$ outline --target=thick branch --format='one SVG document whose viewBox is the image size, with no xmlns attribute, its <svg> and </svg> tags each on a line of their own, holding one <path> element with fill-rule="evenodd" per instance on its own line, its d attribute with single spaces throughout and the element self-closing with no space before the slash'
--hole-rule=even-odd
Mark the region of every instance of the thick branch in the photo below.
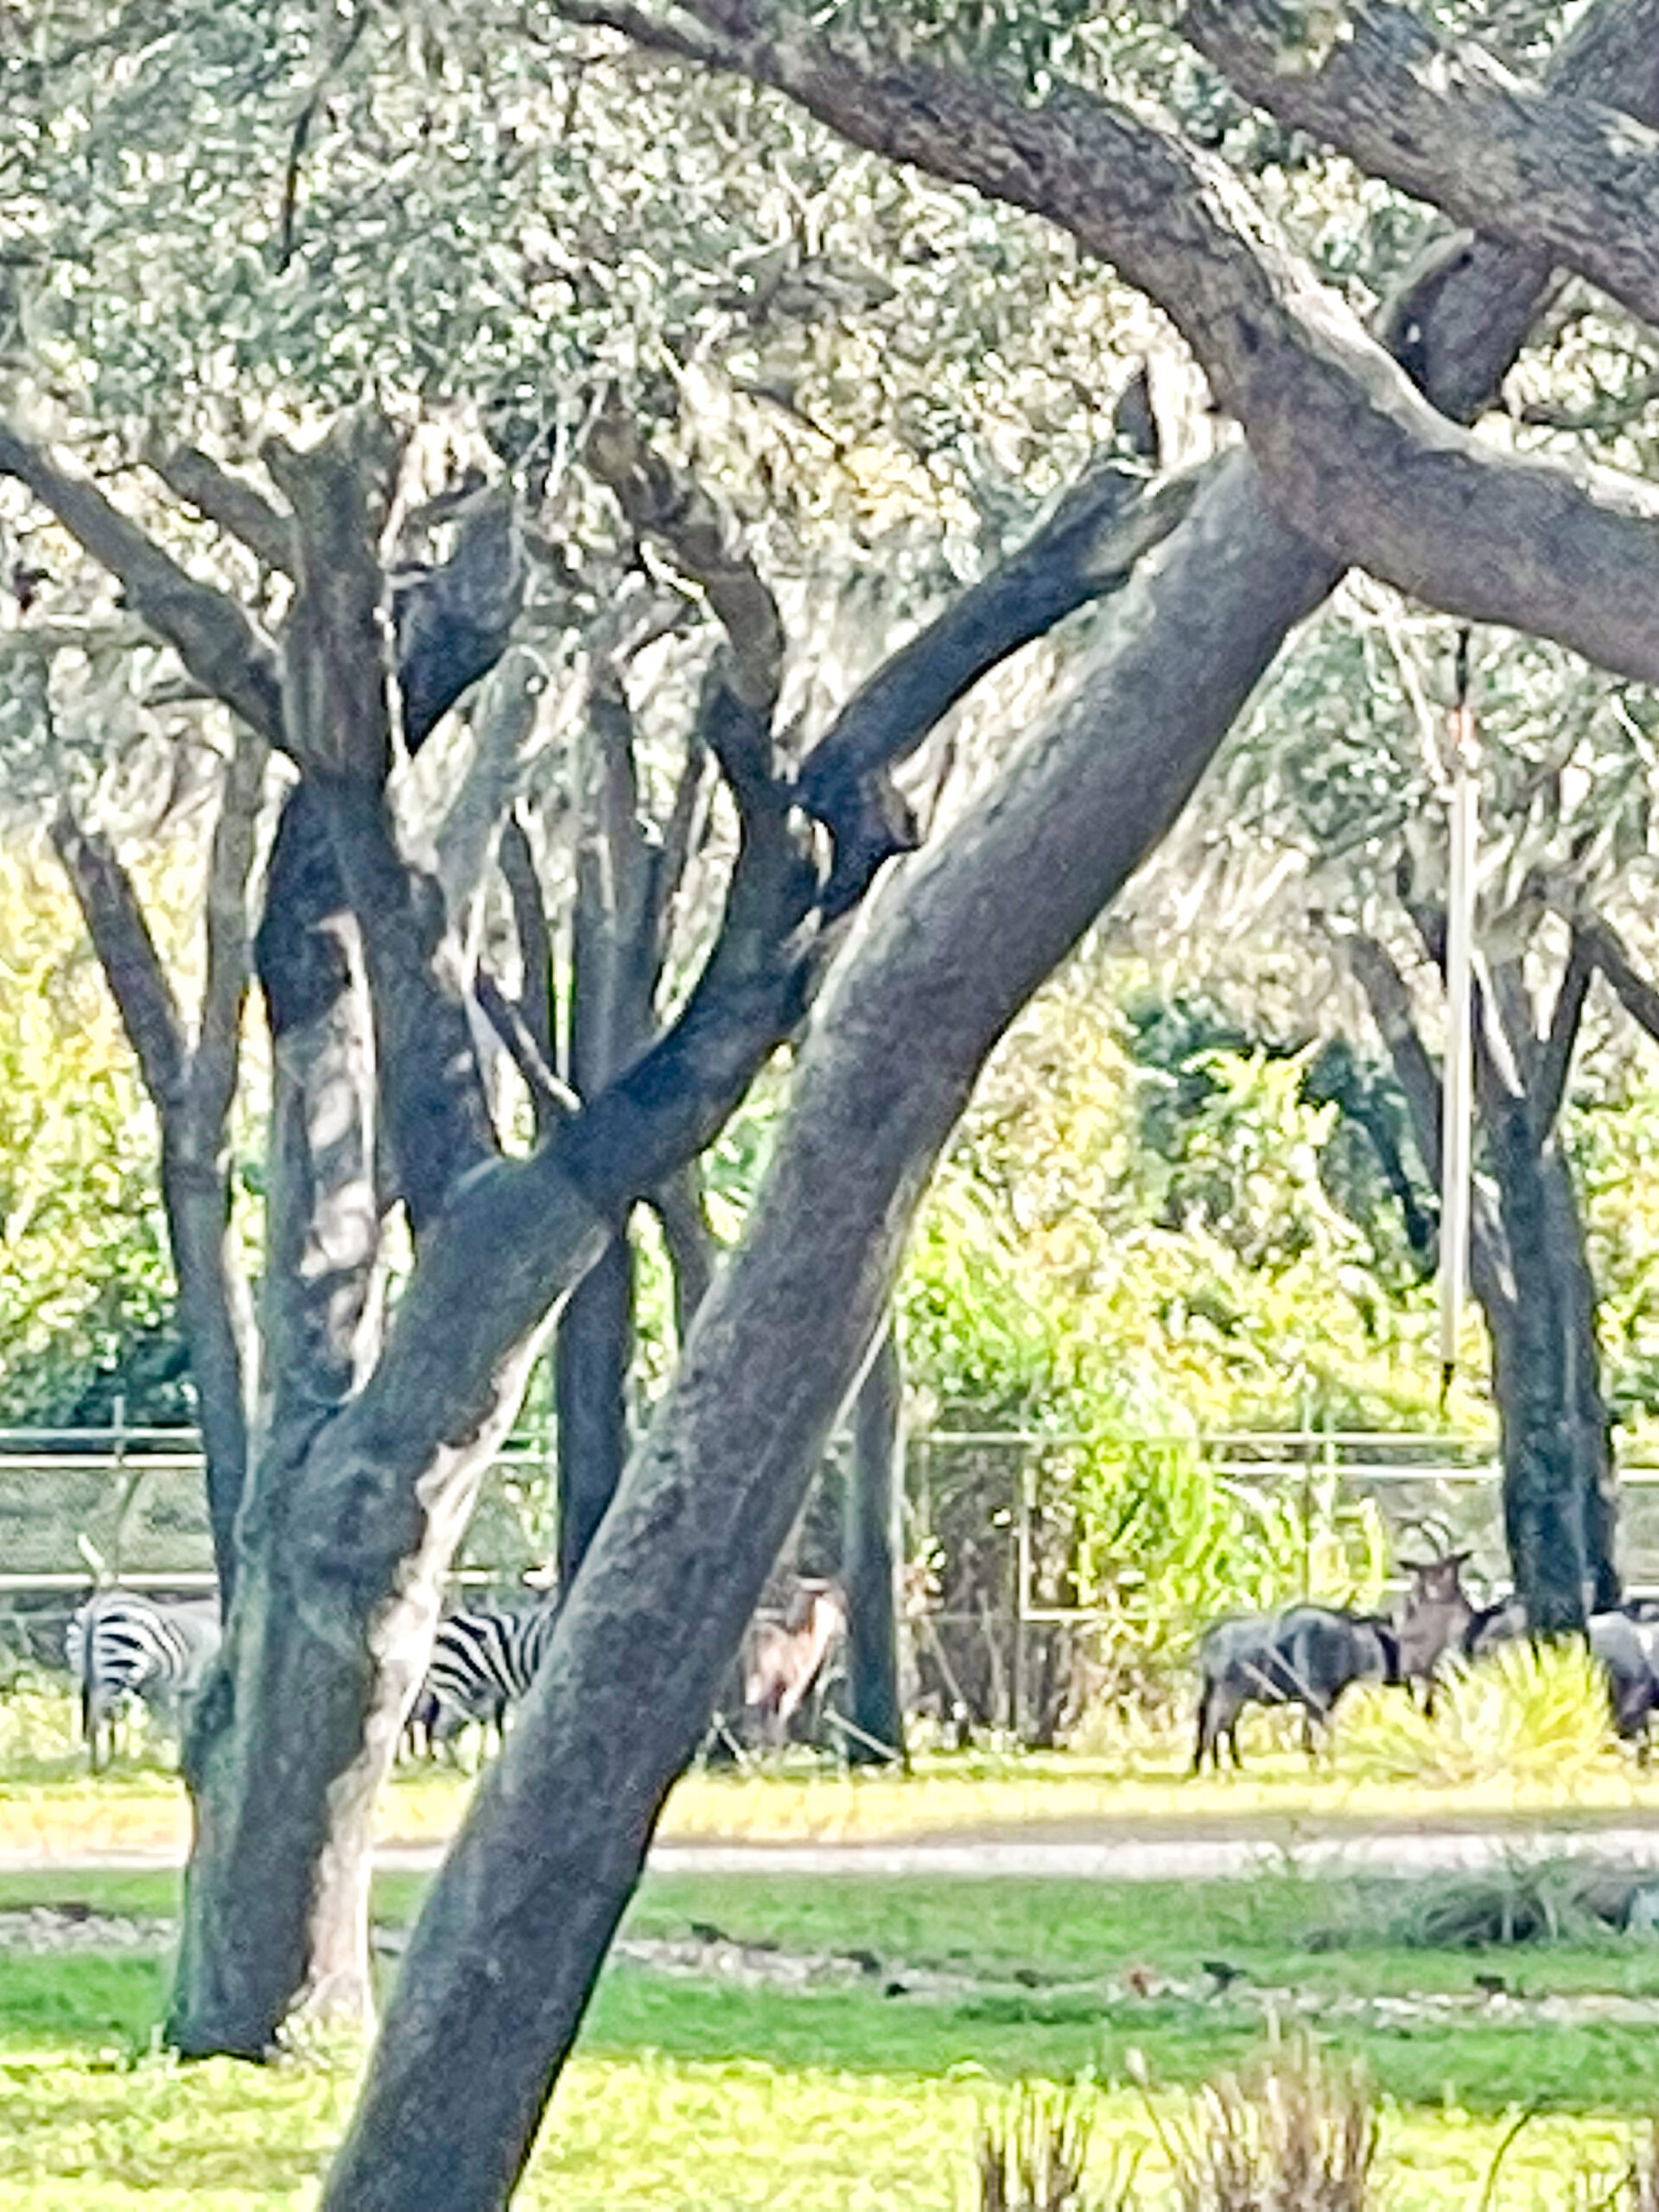
<svg viewBox="0 0 1659 2212">
<path fill-rule="evenodd" d="M 836 851 L 824 906 L 830 918 L 858 902 L 883 861 L 920 842 L 915 825 L 885 772 L 918 749 L 944 715 L 991 669 L 1080 607 L 1123 588 L 1137 560 L 1175 528 L 1192 506 L 1202 478 L 1194 473 L 1149 488 L 1144 478 L 1107 460 L 1093 463 L 1023 547 L 969 588 L 875 671 L 849 702 L 804 762 L 799 785 L 801 801 L 831 830 Z"/>
<path fill-rule="evenodd" d="M 294 510 L 298 563 L 296 597 L 284 631 L 285 736 L 326 816 L 336 861 L 360 930 L 373 1007 L 378 1083 L 402 1194 L 418 1232 L 435 1218 L 458 1179 L 495 1154 L 494 1135 L 467 1016 L 463 983 L 438 881 L 401 854 L 385 786 L 393 753 L 380 551 L 404 440 L 384 415 L 367 404 L 339 417 L 321 442 L 302 452 L 277 440 L 266 446 L 267 464 Z"/>
<path fill-rule="evenodd" d="M 201 1137 L 221 1141 L 238 1082 L 242 1020 L 251 974 L 252 931 L 249 897 L 257 846 L 257 829 L 269 748 L 263 738 L 245 728 L 238 728 L 233 752 L 225 771 L 219 808 L 209 855 L 205 900 L 205 973 L 200 1010 L 188 1078 L 188 1111 Z"/>
<path fill-rule="evenodd" d="M 270 742 L 282 742 L 282 692 L 276 656 L 232 597 L 193 578 L 113 505 L 72 461 L 27 440 L 11 427 L 0 424 L 0 473 L 22 482 L 93 558 L 121 583 L 128 606 L 162 639 L 175 648 L 192 677 Z"/>
<path fill-rule="evenodd" d="M 1483 445 L 1434 412 L 1334 292 L 1319 283 L 1229 168 L 1174 130 L 1064 84 L 1036 107 L 1017 88 L 813 25 L 779 0 L 689 0 L 688 10 L 723 37 L 736 67 L 791 96 L 852 142 L 1046 216 L 1157 302 L 1173 319 L 1206 370 L 1219 402 L 1242 422 L 1274 501 L 1294 525 L 1338 556 L 1449 612 L 1548 635 L 1613 671 L 1659 679 L 1659 494 L 1632 479 L 1518 460 Z"/>
<path fill-rule="evenodd" d="M 1615 108 L 1549 92 L 1513 73 L 1477 45 L 1441 43 L 1410 11 L 1382 0 L 1357 0 L 1345 10 L 1341 35 L 1313 45 L 1300 12 L 1277 0 L 1190 0 L 1182 29 L 1243 94 L 1287 123 L 1338 147 L 1365 169 L 1444 209 L 1456 219 L 1578 270 L 1649 322 L 1659 326 L 1659 137 Z M 1659 90 L 1659 9 L 1649 9 L 1649 95 Z"/>
</svg>

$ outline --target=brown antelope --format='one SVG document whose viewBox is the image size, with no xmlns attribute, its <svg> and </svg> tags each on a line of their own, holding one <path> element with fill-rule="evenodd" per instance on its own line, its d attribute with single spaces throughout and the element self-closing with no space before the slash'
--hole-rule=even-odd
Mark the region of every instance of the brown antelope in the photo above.
<svg viewBox="0 0 1659 2212">
<path fill-rule="evenodd" d="M 831 1651 L 844 1634 L 848 1624 L 847 1602 L 841 1585 L 832 1580 L 811 1580 L 798 1584 L 783 1622 L 760 1620 L 753 1630 L 745 1675 L 744 1709 L 756 1717 L 762 1742 L 776 1746 L 785 1740 L 790 1722 L 819 1678 Z"/>
</svg>

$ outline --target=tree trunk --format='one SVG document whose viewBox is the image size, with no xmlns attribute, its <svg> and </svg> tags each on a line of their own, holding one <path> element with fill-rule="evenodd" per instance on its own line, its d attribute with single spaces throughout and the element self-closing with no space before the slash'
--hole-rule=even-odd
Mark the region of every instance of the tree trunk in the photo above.
<svg viewBox="0 0 1659 2212">
<path fill-rule="evenodd" d="M 581 753 L 584 823 L 577 855 L 569 1010 L 568 1079 L 579 1096 L 591 1100 L 643 1048 L 652 1034 L 658 925 L 654 858 L 640 825 L 632 720 L 619 677 L 596 683 Z M 555 1343 L 554 1378 L 558 1440 L 558 1553 L 561 1585 L 568 1587 L 615 1492 L 629 1450 L 628 1387 L 635 1348 L 634 1259 L 626 1219 L 601 1261 L 569 1299 Z"/>
<path fill-rule="evenodd" d="M 853 1404 L 853 1458 L 847 1491 L 844 1577 L 849 1599 L 848 1670 L 849 1718 L 858 1732 L 849 1738 L 848 1757 L 855 1766 L 905 1762 L 904 1714 L 899 1694 L 900 1576 L 904 1557 L 903 1510 L 902 1370 L 895 1322 L 888 1319 Z"/>
<path fill-rule="evenodd" d="M 830 1427 L 887 1305 L 902 1244 L 935 1160 L 1001 1028 L 1168 827 L 1322 571 L 1262 505 L 1247 457 L 1224 469 L 1160 573 L 1129 588 L 1108 648 L 979 806 L 892 887 L 810 1036 L 786 1122 L 746 1233 L 699 1313 L 680 1371 L 588 1554 L 518 1726 L 486 1780 L 416 1928 L 357 2115 L 324 2195 L 327 2212 L 481 2212 L 511 2193 L 642 1862 L 663 1798 L 703 1732 L 714 1696 L 817 1465 Z"/>
<path fill-rule="evenodd" d="M 1550 1143 L 1541 1165 L 1550 1223 L 1550 1244 L 1566 1349 L 1567 1399 L 1573 1459 L 1583 1495 L 1586 1561 L 1592 1611 L 1613 1609 L 1622 1602 L 1623 1590 L 1617 1563 L 1618 1494 L 1611 1417 L 1601 1385 L 1601 1356 L 1597 1325 L 1599 1299 L 1589 1262 L 1581 1208 L 1570 1166 L 1557 1143 Z"/>
<path fill-rule="evenodd" d="M 628 1451 L 628 1387 L 634 1351 L 634 1255 L 626 1231 L 612 1237 L 601 1259 L 572 1293 L 559 1324 L 553 1351 L 558 1445 L 558 1569 L 561 1587 L 569 1587 L 620 1481 Z"/>
<path fill-rule="evenodd" d="M 1575 1446 L 1576 1421 L 1569 1376 L 1568 1327 L 1553 1243 L 1556 1209 L 1550 1205 L 1544 1153 L 1535 1140 L 1526 1099 L 1511 1095 L 1492 1103 L 1485 1116 L 1511 1279 L 1500 1327 L 1494 1330 L 1494 1389 L 1501 1416 L 1504 1525 L 1514 1579 L 1534 1632 L 1548 1636 L 1573 1632 L 1584 1627 L 1586 1571 L 1586 1486 Z"/>
<path fill-rule="evenodd" d="M 203 1451 L 207 1503 L 221 1611 L 226 1615 L 233 1599 L 237 1566 L 236 1523 L 245 1487 L 250 1452 L 248 1377 L 257 1366 L 253 1301 L 232 1224 L 232 1188 L 228 1157 L 201 1159 L 182 1135 L 169 1132 L 163 1120 L 161 1178 L 170 1249 L 177 1286 L 179 1321 L 186 1340 Z"/>
</svg>

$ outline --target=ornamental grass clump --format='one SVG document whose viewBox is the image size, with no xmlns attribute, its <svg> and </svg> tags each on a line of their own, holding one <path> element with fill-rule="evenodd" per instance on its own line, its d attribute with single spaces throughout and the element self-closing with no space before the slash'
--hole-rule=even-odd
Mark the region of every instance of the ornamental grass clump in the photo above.
<svg viewBox="0 0 1659 2212">
<path fill-rule="evenodd" d="M 1605 1672 L 1581 1643 L 1540 1645 L 1520 1640 L 1474 1663 L 1452 1662 L 1443 1669 L 1432 1716 L 1395 1691 L 1371 1691 L 1344 1707 L 1338 1722 L 1338 1755 L 1344 1768 L 1381 1778 L 1449 1787 L 1500 1782 L 1560 1789 L 1615 1758 Z"/>
<path fill-rule="evenodd" d="M 1224 2074 L 1198 2094 L 1188 2119 L 1160 2132 L 1173 2166 L 1180 2212 L 1375 2212 L 1373 2175 L 1377 2135 L 1376 2107 L 1370 2088 L 1356 2069 L 1343 2067 L 1308 2047 L 1274 2052 L 1260 2069 L 1242 2076 Z"/>
</svg>

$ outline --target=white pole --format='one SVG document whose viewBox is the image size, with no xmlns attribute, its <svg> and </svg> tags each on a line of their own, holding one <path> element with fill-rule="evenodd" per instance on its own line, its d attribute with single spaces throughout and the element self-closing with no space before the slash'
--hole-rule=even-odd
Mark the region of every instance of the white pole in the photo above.
<svg viewBox="0 0 1659 2212">
<path fill-rule="evenodd" d="M 1477 753 L 1472 712 L 1461 702 L 1450 715 L 1451 782 L 1448 800 L 1450 858 L 1447 906 L 1446 1032 L 1443 1086 L 1441 1217 L 1440 1250 L 1440 1348 L 1443 1400 L 1455 1373 L 1469 1256 L 1473 1098 L 1472 956 L 1476 861 L 1478 833 Z"/>
</svg>

